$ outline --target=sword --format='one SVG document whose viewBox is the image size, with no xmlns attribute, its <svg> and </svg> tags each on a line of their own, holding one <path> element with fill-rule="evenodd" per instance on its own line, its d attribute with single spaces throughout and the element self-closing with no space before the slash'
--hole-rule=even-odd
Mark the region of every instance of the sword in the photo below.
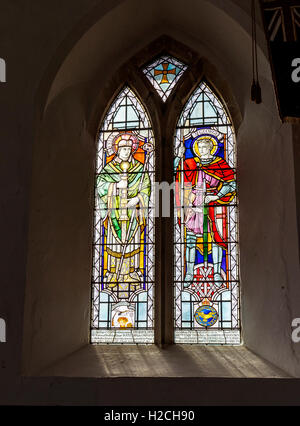
<svg viewBox="0 0 300 426">
<path fill-rule="evenodd" d="M 181 269 L 182 283 L 184 280 L 184 273 L 185 275 L 184 266 L 184 253 L 185 249 L 184 244 L 184 160 L 182 155 L 180 162 L 180 168 L 181 188 L 181 194 L 180 198 L 181 208 L 180 232 L 181 236 Z M 181 143 L 184 148 L 184 142 L 183 129 L 181 129 Z"/>
<path fill-rule="evenodd" d="M 208 208 L 205 203 L 206 185 L 206 181 L 204 177 L 203 182 L 203 204 L 202 202 L 203 208 L 203 250 L 204 264 L 207 269 L 208 263 Z"/>
</svg>

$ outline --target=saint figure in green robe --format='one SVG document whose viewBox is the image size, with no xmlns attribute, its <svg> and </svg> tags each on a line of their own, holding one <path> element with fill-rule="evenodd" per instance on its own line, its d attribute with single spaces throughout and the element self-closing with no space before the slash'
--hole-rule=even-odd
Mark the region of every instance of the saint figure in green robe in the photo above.
<svg viewBox="0 0 300 426">
<path fill-rule="evenodd" d="M 140 160 L 141 156 L 136 154 L 140 142 L 136 136 L 130 133 L 121 133 L 115 139 L 113 145 L 114 154 L 108 158 L 98 177 L 97 183 L 98 201 L 105 231 L 104 240 L 104 280 L 106 287 L 118 293 L 118 298 L 127 298 L 131 292 L 137 290 L 143 281 L 144 269 L 144 258 L 145 228 L 151 190 L 151 182 L 148 174 L 144 169 L 144 164 Z"/>
</svg>

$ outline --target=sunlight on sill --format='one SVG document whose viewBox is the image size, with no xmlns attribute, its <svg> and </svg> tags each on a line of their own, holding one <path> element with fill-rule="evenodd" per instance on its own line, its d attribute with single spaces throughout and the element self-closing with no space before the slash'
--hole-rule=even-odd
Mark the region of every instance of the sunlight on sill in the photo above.
<svg viewBox="0 0 300 426">
<path fill-rule="evenodd" d="M 209 346 L 187 345 L 175 345 L 162 349 L 154 345 L 88 345 L 41 372 L 39 376 L 111 378 L 122 377 L 190 377 L 247 378 L 288 378 L 289 375 L 253 353 L 244 346 Z"/>
</svg>

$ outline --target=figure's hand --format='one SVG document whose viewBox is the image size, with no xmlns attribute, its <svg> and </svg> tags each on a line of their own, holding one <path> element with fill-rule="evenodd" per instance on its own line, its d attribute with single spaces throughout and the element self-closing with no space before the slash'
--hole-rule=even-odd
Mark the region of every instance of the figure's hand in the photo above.
<svg viewBox="0 0 300 426">
<path fill-rule="evenodd" d="M 138 197 L 134 197 L 132 198 L 131 198 L 127 205 L 127 208 L 131 208 L 136 206 L 139 202 L 139 198 Z"/>
<path fill-rule="evenodd" d="M 211 195 L 207 195 L 206 197 L 205 195 L 205 204 L 209 204 L 211 202 L 218 200 L 218 196 Z"/>
<path fill-rule="evenodd" d="M 182 145 L 180 145 L 178 149 L 178 157 L 181 158 L 184 156 L 185 152 L 185 147 Z"/>
<path fill-rule="evenodd" d="M 126 189 L 127 187 L 127 181 L 122 179 L 120 179 L 120 181 L 116 184 L 118 185 L 116 185 L 118 189 Z"/>
<path fill-rule="evenodd" d="M 192 204 L 194 201 L 196 197 L 196 194 L 192 192 L 190 193 L 188 198 L 190 203 Z"/>
</svg>

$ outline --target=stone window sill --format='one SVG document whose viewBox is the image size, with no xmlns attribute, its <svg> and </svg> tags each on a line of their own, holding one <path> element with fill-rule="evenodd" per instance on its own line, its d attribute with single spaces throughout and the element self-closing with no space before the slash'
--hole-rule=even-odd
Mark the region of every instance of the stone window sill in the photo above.
<svg viewBox="0 0 300 426">
<path fill-rule="evenodd" d="M 153 345 L 87 345 L 64 359 L 43 370 L 39 375 L 45 377 L 78 377 L 85 378 L 156 377 L 178 378 L 183 377 L 240 378 L 289 378 L 289 375 L 253 353 L 244 346 L 209 346 L 187 345 L 173 345 L 163 349 Z"/>
</svg>

